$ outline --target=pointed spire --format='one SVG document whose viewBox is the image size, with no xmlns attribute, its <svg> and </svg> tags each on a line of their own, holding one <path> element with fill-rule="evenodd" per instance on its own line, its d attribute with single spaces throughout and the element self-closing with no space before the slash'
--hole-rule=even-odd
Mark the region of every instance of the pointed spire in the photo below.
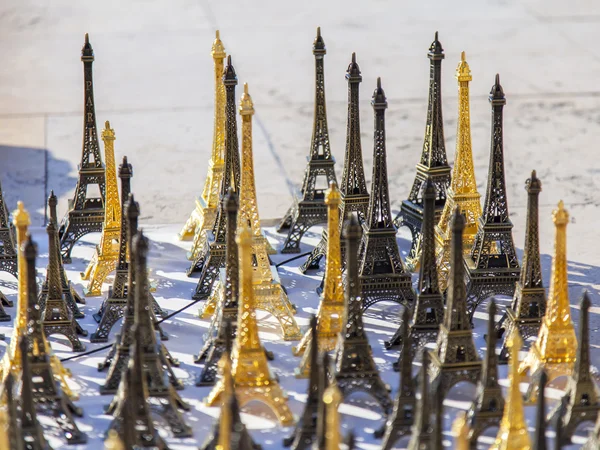
<svg viewBox="0 0 600 450">
<path fill-rule="evenodd" d="M 535 431 L 532 450 L 547 450 L 546 439 L 546 423 L 545 400 L 545 386 L 548 381 L 547 371 L 543 370 L 539 378 L 538 387 L 538 395 L 536 411 Z"/>
<path fill-rule="evenodd" d="M 241 97 L 240 105 L 239 109 L 241 116 L 250 115 L 254 114 L 253 102 L 248 90 L 248 83 L 244 83 L 244 91 Z"/>
<path fill-rule="evenodd" d="M 85 32 L 85 40 L 83 48 L 82 46 L 82 51 L 81 60 L 84 62 L 93 62 L 94 60 L 94 55 L 92 47 L 89 40 L 89 34 Z"/>
<path fill-rule="evenodd" d="M 353 83 L 361 82 L 362 78 L 359 66 L 356 61 L 356 55 L 353 51 L 351 62 L 348 67 L 346 75 L 346 79 L 350 82 L 355 82 Z"/>
<path fill-rule="evenodd" d="M 456 71 L 455 76 L 459 83 L 464 82 L 468 82 L 472 81 L 472 77 L 469 65 L 466 59 L 466 55 L 463 50 L 461 53 L 461 60 L 458 65 Z"/>
<path fill-rule="evenodd" d="M 436 31 L 435 34 L 434 40 L 430 46 L 429 50 L 428 57 L 433 60 L 444 59 L 445 55 L 443 53 L 443 49 L 441 44 L 438 39 L 438 31 Z"/>
<path fill-rule="evenodd" d="M 589 336 L 589 310 L 591 303 L 588 291 L 584 290 L 580 306 L 579 336 L 578 337 L 578 349 L 574 367 L 573 376 L 577 382 L 582 381 L 586 381 L 591 378 L 590 371 L 590 359 Z M 590 403 L 593 399 L 589 399 Z"/>
<path fill-rule="evenodd" d="M 495 83 L 492 87 L 490 93 L 490 97 L 489 99 L 492 105 L 505 105 L 506 103 L 505 95 L 502 87 L 500 83 L 500 79 L 499 74 L 496 74 L 495 79 Z"/>
<path fill-rule="evenodd" d="M 382 110 L 387 109 L 387 101 L 384 90 L 382 88 L 381 83 L 381 79 L 379 76 L 377 79 L 377 86 L 373 94 L 373 97 L 371 103 L 375 110 Z"/>
<path fill-rule="evenodd" d="M 321 34 L 321 28 L 317 26 L 317 34 L 315 40 L 313 44 L 313 53 L 315 56 L 320 55 L 324 55 L 326 54 L 326 50 L 324 41 Z"/>
<path fill-rule="evenodd" d="M 223 81 L 226 87 L 227 86 L 234 86 L 238 84 L 236 73 L 234 68 L 232 64 L 231 55 L 227 55 L 227 63 L 224 72 Z"/>
<path fill-rule="evenodd" d="M 211 53 L 212 57 L 216 60 L 221 60 L 226 57 L 225 48 L 220 38 L 220 34 L 219 30 L 216 30 L 215 35 L 215 39 L 212 45 Z"/>
</svg>

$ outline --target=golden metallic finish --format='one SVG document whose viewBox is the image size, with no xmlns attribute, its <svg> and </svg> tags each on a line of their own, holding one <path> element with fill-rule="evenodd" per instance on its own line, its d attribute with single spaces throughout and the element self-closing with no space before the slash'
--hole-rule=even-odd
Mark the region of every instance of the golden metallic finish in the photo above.
<svg viewBox="0 0 600 450">
<path fill-rule="evenodd" d="M 338 410 L 339 406 L 342 402 L 342 395 L 339 389 L 335 383 L 332 383 L 324 392 L 323 397 L 323 401 L 325 405 L 325 418 L 326 428 L 325 435 L 324 450 L 340 450 L 341 437 L 340 428 L 341 423 Z"/>
<path fill-rule="evenodd" d="M 465 57 L 465 52 L 461 52 L 461 60 L 456 71 L 456 77 L 458 81 L 459 112 L 458 119 L 455 158 L 450 185 L 447 191 L 447 199 L 438 224 L 435 229 L 438 278 L 440 289 L 443 293 L 447 289 L 450 266 L 450 249 L 451 235 L 450 218 L 455 206 L 458 205 L 466 218 L 466 224 L 463 236 L 463 253 L 468 255 L 473 245 L 477 229 L 477 223 L 482 213 L 480 201 L 480 195 L 477 189 L 472 152 L 470 122 L 469 83 L 472 79 L 470 69 Z"/>
<path fill-rule="evenodd" d="M 235 391 L 239 402 L 242 407 L 251 401 L 256 400 L 263 402 L 273 410 L 281 424 L 285 426 L 292 424 L 294 420 L 287 403 L 287 398 L 277 381 L 270 373 L 264 348 L 259 337 L 255 309 L 256 309 L 252 270 L 252 233 L 249 227 L 244 227 L 237 237 L 240 265 L 240 292 L 237 331 L 232 354 L 232 373 Z M 225 391 L 225 379 L 221 378 L 210 393 L 205 401 L 208 406 L 215 406 L 221 399 L 222 395 Z"/>
<path fill-rule="evenodd" d="M 95 252 L 86 269 L 81 275 L 82 280 L 89 280 L 88 286 L 84 290 L 85 296 L 100 296 L 103 282 L 106 278 L 116 267 L 118 260 L 121 223 L 121 205 L 118 188 L 114 149 L 115 134 L 108 120 L 101 134 L 105 149 L 106 165 L 106 180 L 105 215 L 100 243 L 96 247 Z"/>
<path fill-rule="evenodd" d="M 566 236 L 566 227 L 569 220 L 569 216 L 561 199 L 552 215 L 556 230 L 554 254 L 552 266 L 549 292 L 546 310 L 537 339 L 532 345 L 525 359 L 520 367 L 520 373 L 524 374 L 528 370 L 533 374 L 539 371 L 543 368 L 547 373 L 549 381 L 561 376 L 571 374 L 574 366 L 578 345 L 570 310 L 568 291 L 567 255 Z M 536 397 L 531 397 L 527 400 L 533 401 Z"/>
<path fill-rule="evenodd" d="M 6 408 L 0 408 L 0 450 L 10 450 L 9 433 L 8 426 L 9 428 L 8 414 Z M 0 399 L 0 405 L 4 405 L 6 400 Z"/>
<path fill-rule="evenodd" d="M 212 229 L 216 219 L 217 210 L 220 199 L 220 187 L 223 176 L 225 152 L 225 115 L 226 93 L 223 81 L 224 63 L 226 55 L 224 46 L 220 38 L 219 30 L 217 30 L 211 53 L 214 63 L 215 97 L 214 125 L 212 149 L 207 175 L 201 196 L 196 198 L 195 207 L 186 223 L 178 235 L 180 240 L 189 240 L 193 238 L 192 248 L 188 255 L 188 259 L 193 260 L 203 247 L 206 232 Z"/>
<path fill-rule="evenodd" d="M 108 431 L 108 436 L 104 443 L 104 450 L 126 450 L 122 441 L 119 437 L 117 432 L 113 429 Z"/>
<path fill-rule="evenodd" d="M 328 210 L 328 232 L 326 262 L 324 286 L 317 314 L 317 332 L 319 348 L 319 353 L 332 351 L 336 346 L 338 335 L 342 329 L 342 322 L 344 311 L 344 291 L 341 262 L 339 215 L 339 206 L 341 202 L 341 195 L 336 183 L 332 181 L 325 200 Z M 296 370 L 296 377 L 301 378 L 308 377 L 311 369 L 310 364 L 309 344 L 311 340 L 310 328 L 304 335 L 298 346 L 292 350 L 295 356 L 303 355 L 300 365 Z"/>
<path fill-rule="evenodd" d="M 239 232 L 246 227 L 250 227 L 252 235 L 252 254 L 254 263 L 252 269 L 256 309 L 267 311 L 278 320 L 285 340 L 299 340 L 302 335 L 299 327 L 294 318 L 295 310 L 280 283 L 276 267 L 271 264 L 269 258 L 272 249 L 262 231 L 258 211 L 253 159 L 252 118 L 254 111 L 252 100 L 248 92 L 248 87 L 246 83 L 240 104 L 240 114 L 242 118 L 242 163 L 239 206 L 237 227 Z M 210 297 L 201 312 L 201 317 L 206 318 L 214 315 L 223 286 L 219 282 L 213 290 Z"/>
<path fill-rule="evenodd" d="M 510 348 L 510 355 L 509 384 L 508 393 L 500 426 L 495 442 L 489 450 L 529 450 L 531 445 L 524 414 L 523 400 L 519 385 L 521 376 L 519 372 L 519 351 L 522 345 L 522 340 L 515 326 L 514 330 L 507 343 Z"/>
<path fill-rule="evenodd" d="M 467 416 L 465 412 L 460 412 L 457 417 L 454 421 L 452 427 L 452 432 L 455 437 L 454 446 L 455 450 L 470 450 L 470 444 L 468 436 L 470 431 L 468 422 L 467 421 Z"/>
</svg>

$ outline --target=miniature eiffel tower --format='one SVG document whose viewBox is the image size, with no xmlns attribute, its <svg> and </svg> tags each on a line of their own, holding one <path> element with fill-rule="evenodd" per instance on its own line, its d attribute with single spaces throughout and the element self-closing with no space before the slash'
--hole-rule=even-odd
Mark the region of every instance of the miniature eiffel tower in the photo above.
<svg viewBox="0 0 600 450">
<path fill-rule="evenodd" d="M 489 302 L 488 311 L 487 351 L 483 366 L 481 377 L 477 386 L 477 395 L 468 412 L 467 417 L 469 424 L 469 439 L 472 448 L 476 448 L 478 439 L 486 429 L 497 426 L 502 417 L 505 404 L 501 388 L 499 384 L 497 356 L 495 350 L 496 344 L 495 323 L 496 305 L 493 299 Z"/>
<path fill-rule="evenodd" d="M 543 319 L 537 339 L 532 345 L 519 370 L 522 375 L 529 371 L 531 376 L 530 386 L 526 394 L 526 400 L 535 401 L 536 394 L 535 389 L 536 380 L 542 369 L 546 370 L 549 381 L 561 376 L 572 374 L 578 345 L 571 316 L 568 292 L 568 279 L 566 249 L 566 229 L 569 219 L 569 214 L 564 208 L 564 203 L 560 201 L 557 208 L 552 214 L 556 229 L 554 254 L 546 313 Z"/>
<path fill-rule="evenodd" d="M 412 271 L 417 267 L 420 257 L 420 249 L 421 229 L 423 218 L 423 200 L 421 194 L 428 178 L 432 178 L 436 193 L 435 208 L 435 218 L 437 223 L 441 215 L 446 199 L 446 191 L 451 181 L 451 169 L 447 161 L 444 138 L 442 112 L 441 63 L 445 56 L 441 44 L 438 40 L 438 32 L 429 48 L 428 55 L 430 62 L 429 93 L 425 137 L 420 161 L 416 167 L 417 171 L 413 185 L 407 200 L 403 201 L 399 212 L 394 221 L 397 227 L 406 226 L 410 229 L 412 236 L 412 243 L 410 252 L 407 258 L 407 264 Z"/>
<path fill-rule="evenodd" d="M 99 146 L 97 133 L 92 74 L 92 64 L 94 60 L 94 53 L 87 32 L 81 58 L 84 66 L 84 122 L 83 143 L 81 163 L 79 167 L 79 177 L 73 198 L 69 200 L 68 211 L 61 223 L 59 231 L 61 254 L 65 263 L 71 263 L 71 252 L 74 245 L 82 236 L 94 232 L 101 232 L 104 220 L 105 188 L 105 169 L 102 162 L 101 150 Z M 88 197 L 87 190 L 90 185 L 98 185 L 100 197 Z"/>
<path fill-rule="evenodd" d="M 446 292 L 450 267 L 450 254 L 451 238 L 450 219 L 455 205 L 459 205 L 466 219 L 465 230 L 463 234 L 463 254 L 469 254 L 473 245 L 477 229 L 477 224 L 482 212 L 474 168 L 471 141 L 469 91 L 469 83 L 472 79 L 470 69 L 465 57 L 465 52 L 461 52 L 461 60 L 456 71 L 456 77 L 458 81 L 458 119 L 455 156 L 450 185 L 446 192 L 446 201 L 435 231 L 438 274 L 438 279 L 441 291 Z"/>
<path fill-rule="evenodd" d="M 162 407 L 161 415 L 167 422 L 175 437 L 187 437 L 192 436 L 192 430 L 185 422 L 178 408 L 189 411 L 189 407 L 177 393 L 174 386 L 182 389 L 183 387 L 174 374 L 164 345 L 157 343 L 150 312 L 149 284 L 147 273 L 147 256 L 149 245 L 148 240 L 140 230 L 134 238 L 131 249 L 132 259 L 135 263 L 135 281 L 132 285 L 134 301 L 134 325 L 138 328 L 136 334 L 132 336 L 131 327 L 128 334 L 126 328 L 121 331 L 123 335 L 130 334 L 126 339 L 130 342 L 129 349 L 122 348 L 119 355 L 122 362 L 126 358 L 125 354 L 134 349 L 143 352 L 140 356 L 143 362 L 143 366 L 149 380 L 148 387 L 149 396 L 159 401 Z M 118 392 L 106 411 L 115 414 L 121 407 L 127 395 Z M 113 368 L 124 363 L 115 360 Z M 105 394 L 109 386 L 108 382 L 103 386 Z"/>
<path fill-rule="evenodd" d="M 309 157 L 301 190 L 294 198 L 293 203 L 284 216 L 278 227 L 277 232 L 289 231 L 281 252 L 286 253 L 300 253 L 299 243 L 305 232 L 314 225 L 327 222 L 327 212 L 324 189 L 318 187 L 320 178 L 325 177 L 327 186 L 331 180 L 337 182 L 334 168 L 335 159 L 331 153 L 327 120 L 325 96 L 324 65 L 324 57 L 326 53 L 325 43 L 321 35 L 320 27 L 318 27 L 316 39 L 313 44 L 313 54 L 315 58 L 315 101 L 313 130 Z"/>
<path fill-rule="evenodd" d="M 4 200 L 1 184 L 0 185 L 0 271 L 7 272 L 18 278 L 17 271 L 17 252 L 15 242 L 14 230 L 9 220 L 9 216 L 7 206 Z M 3 305 L 8 306 L 13 306 L 11 302 L 0 292 L 0 299 Z"/>
<path fill-rule="evenodd" d="M 428 374 L 429 370 L 429 354 L 428 350 L 424 349 L 422 355 L 422 367 L 419 373 L 419 383 L 420 397 L 417 402 L 415 417 L 411 430 L 411 437 L 407 448 L 411 450 L 434 449 L 434 433 L 435 424 L 432 420 L 431 415 L 431 406 L 435 400 L 430 399 L 430 386 Z"/>
<path fill-rule="evenodd" d="M 34 375 L 30 370 L 28 358 L 22 358 L 22 364 L 20 402 L 20 426 L 19 430 L 24 450 L 32 450 L 36 449 L 43 450 L 53 450 L 47 442 L 43 433 L 43 429 L 38 421 L 36 407 L 36 402 L 33 396 L 33 384 L 32 379 Z M 27 335 L 24 334 L 19 337 L 19 347 L 22 355 L 26 355 L 29 347 L 29 340 Z"/>
<path fill-rule="evenodd" d="M 518 332 L 517 328 L 514 327 L 508 344 L 511 352 L 509 375 L 509 384 L 508 393 L 500 426 L 496 439 L 490 450 L 526 450 L 530 449 L 531 445 L 524 413 L 523 402 L 519 386 L 520 381 L 519 358 L 518 354 L 522 344 L 522 340 Z"/>
<path fill-rule="evenodd" d="M 347 396 L 350 392 L 361 391 L 371 394 L 381 407 L 386 415 L 391 411 L 393 405 L 389 395 L 388 387 L 383 383 L 373 358 L 371 348 L 364 330 L 362 315 L 364 307 L 360 287 L 361 280 L 358 275 L 357 252 L 358 243 L 361 237 L 361 227 L 358 220 L 358 213 L 352 213 L 344 231 L 348 258 L 346 266 L 347 272 L 344 319 L 342 330 L 339 335 L 335 353 L 335 369 L 332 376 L 343 395 Z"/>
<path fill-rule="evenodd" d="M 126 448 L 153 449 L 169 449 L 157 431 L 150 413 L 148 381 L 146 375 L 144 365 L 144 332 L 140 323 L 135 323 L 132 328 L 134 339 L 131 347 L 132 353 L 120 383 L 117 395 L 119 399 L 113 413 L 114 418 L 110 425 L 109 431 L 114 429 Z"/>
<path fill-rule="evenodd" d="M 516 284 L 514 296 L 510 307 L 507 307 L 499 328 L 499 334 L 505 332 L 508 337 L 513 327 L 517 327 L 524 341 L 538 333 L 546 310 L 546 294 L 543 284 L 541 269 L 539 242 L 539 212 L 538 205 L 541 183 L 534 170 L 526 183 L 526 189 L 528 193 L 527 218 L 524 250 L 522 267 L 519 279 Z M 506 362 L 508 358 L 508 349 L 505 338 L 500 354 L 500 361 Z"/>
<path fill-rule="evenodd" d="M 444 398 L 450 388 L 460 381 L 468 381 L 477 386 L 482 367 L 482 363 L 477 353 L 473 337 L 472 330 L 467 311 L 466 291 L 464 281 L 464 270 L 462 254 L 463 243 L 462 236 L 465 224 L 465 219 L 457 205 L 451 219 L 452 232 L 451 259 L 451 266 L 444 319 L 440 327 L 435 350 L 431 351 L 431 366 L 430 371 L 431 383 L 434 388 L 439 384 L 442 398 Z"/>
<path fill-rule="evenodd" d="M 402 331 L 401 335 L 403 344 L 399 358 L 396 364 L 400 373 L 400 381 L 397 396 L 395 400 L 392 414 L 388 419 L 386 423 L 381 429 L 376 431 L 374 435 L 377 438 L 383 437 L 382 450 L 390 450 L 399 439 L 411 433 L 411 429 L 414 422 L 416 405 L 415 388 L 412 375 L 412 350 L 411 339 L 409 335 L 409 314 L 406 308 L 403 312 Z"/>
<path fill-rule="evenodd" d="M 225 266 L 225 252 L 226 214 L 224 210 L 222 201 L 227 193 L 229 187 L 233 187 L 235 193 L 239 192 L 240 182 L 240 165 L 237 132 L 237 121 L 235 113 L 235 87 L 237 83 L 237 77 L 231 61 L 231 56 L 227 56 L 227 64 L 223 77 L 223 81 L 225 85 L 227 98 L 226 109 L 225 160 L 223 178 L 221 184 L 220 196 L 221 202 L 218 207 L 214 226 L 211 231 L 202 233 L 200 237 L 195 237 L 194 247 L 198 238 L 198 244 L 199 252 L 188 269 L 187 274 L 189 276 L 196 271 L 200 271 L 200 278 L 192 298 L 197 299 L 206 299 L 210 294 L 214 282 L 218 276 L 219 269 Z"/>
<path fill-rule="evenodd" d="M 102 132 L 102 139 L 104 143 L 106 162 L 106 181 L 105 214 L 100 243 L 95 247 L 95 252 L 86 269 L 81 275 L 82 280 L 89 280 L 88 286 L 83 293 L 88 296 L 100 296 L 102 285 L 108 274 L 116 268 L 119 256 L 119 245 L 121 222 L 121 205 L 119 201 L 119 196 L 115 164 L 114 145 L 115 135 L 114 130 L 110 128 L 110 122 L 106 121 L 105 128 Z"/>
<path fill-rule="evenodd" d="M 544 370 L 537 381 L 539 381 L 538 390 L 538 396 L 536 410 L 535 431 L 533 443 L 533 450 L 547 450 L 546 441 L 546 424 L 545 401 L 545 386 L 547 382 L 547 376 Z"/>
<path fill-rule="evenodd" d="M 213 295 L 217 295 L 217 307 L 208 331 L 205 335 L 204 345 L 195 360 L 196 364 L 204 360 L 204 367 L 196 382 L 196 386 L 213 386 L 217 380 L 217 372 L 218 364 L 226 348 L 227 339 L 235 338 L 237 322 L 239 283 L 239 270 L 237 245 L 235 241 L 235 235 L 238 206 L 236 196 L 231 187 L 224 201 L 227 214 L 226 247 L 226 262 L 225 269 L 220 274 L 220 278 L 213 290 Z"/>
<path fill-rule="evenodd" d="M 252 235 L 249 227 L 244 227 L 238 235 L 237 239 L 240 258 L 240 295 L 238 317 L 237 332 L 232 355 L 233 366 L 231 371 L 235 386 L 235 392 L 242 407 L 251 401 L 258 400 L 269 406 L 275 413 L 280 423 L 284 426 L 290 425 L 293 421 L 293 417 L 287 403 L 287 396 L 270 372 L 265 351 L 259 338 L 255 311 L 252 266 Z M 215 406 L 220 400 L 225 388 L 224 380 L 220 379 L 209 394 L 205 401 L 208 406 Z"/>
<path fill-rule="evenodd" d="M 387 109 L 387 102 L 384 91 L 381 87 L 381 81 L 378 77 L 377 86 L 374 92 L 371 103 L 374 111 L 375 122 L 372 185 L 367 218 L 363 225 L 364 232 L 361 241 L 358 255 L 362 302 L 364 310 L 380 301 L 393 301 L 401 304 L 406 307 L 413 303 L 415 297 L 412 287 L 411 275 L 406 271 L 401 259 L 396 237 L 396 228 L 392 222 L 390 206 L 387 174 L 385 124 L 385 109 Z"/>
<path fill-rule="evenodd" d="M 56 232 L 56 239 L 53 245 L 59 253 L 59 268 L 62 293 L 68 308 L 75 319 L 85 318 L 85 316 L 76 303 L 86 304 L 85 302 L 78 294 L 68 278 L 64 266 L 62 256 L 60 253 L 60 240 Z M 43 313 L 49 293 L 48 275 L 48 271 L 41 288 L 39 299 L 40 311 Z M 52 190 L 47 202 L 49 208 L 50 222 L 57 224 L 57 215 L 56 211 L 57 203 L 57 198 Z M 78 335 L 86 337 L 88 333 L 76 324 L 76 330 Z"/>
<path fill-rule="evenodd" d="M 64 378 L 71 373 L 63 368 L 59 360 L 52 353 L 45 336 L 38 303 L 35 262 L 37 250 L 30 236 L 24 247 L 24 251 L 27 269 L 27 273 L 22 273 L 27 282 L 27 298 L 28 352 L 22 354 L 22 372 L 36 374 L 31 379 L 31 385 L 28 389 L 37 405 L 37 413 L 44 415 L 54 417 L 69 444 L 83 444 L 87 442 L 87 436 L 79 430 L 74 420 L 73 416 L 83 417 L 83 411 L 74 405 L 72 399 L 77 398 L 70 390 Z"/>
<path fill-rule="evenodd" d="M 220 199 L 220 186 L 223 175 L 224 162 L 225 98 L 225 88 L 223 81 L 224 60 L 226 56 L 225 48 L 220 38 L 219 30 L 217 30 L 215 39 L 212 45 L 211 53 L 214 65 L 215 101 L 213 139 L 211 157 L 208 164 L 208 171 L 201 196 L 196 198 L 195 207 L 178 236 L 180 240 L 191 240 L 197 233 L 207 232 L 211 230 L 216 218 L 216 213 Z M 194 253 L 192 249 L 190 256 Z"/>
<path fill-rule="evenodd" d="M 468 313 L 471 320 L 478 305 L 487 298 L 493 295 L 514 295 L 515 283 L 519 280 L 520 270 L 515 250 L 512 234 L 513 225 L 509 216 L 505 182 L 503 143 L 503 108 L 506 103 L 505 96 L 497 74 L 495 83 L 490 92 L 489 100 L 492 106 L 492 133 L 489 170 L 486 194 L 482 215 L 479 219 L 477 232 L 471 253 L 465 257 L 466 275 L 468 295 Z"/>
<path fill-rule="evenodd" d="M 359 215 L 359 220 L 363 223 L 367 214 L 369 199 L 369 195 L 366 185 L 363 162 L 360 129 L 359 86 L 362 79 L 360 69 L 356 61 L 356 56 L 353 52 L 351 62 L 347 69 L 346 78 L 348 82 L 348 112 L 345 155 L 340 192 L 341 200 L 339 206 L 339 214 L 342 220 L 338 220 L 339 233 L 345 219 L 353 211 L 357 211 Z M 320 260 L 327 255 L 327 245 L 329 224 L 328 228 L 323 230 L 321 239 L 308 258 L 300 268 L 302 274 L 311 269 L 318 269 Z M 342 242 L 342 264 L 344 264 L 344 248 Z"/>
<path fill-rule="evenodd" d="M 319 398 L 324 394 L 320 389 L 319 376 L 320 368 L 318 363 L 319 347 L 320 345 L 317 324 L 317 317 L 313 315 L 310 320 L 310 325 L 308 333 L 310 342 L 308 346 L 309 370 L 309 377 L 308 394 L 304 410 L 292 434 L 283 441 L 284 447 L 291 447 L 292 450 L 310 450 L 316 441 Z"/>
<path fill-rule="evenodd" d="M 122 163 L 119 167 L 119 177 L 121 181 L 121 217 L 118 260 L 116 268 L 116 273 L 112 285 L 109 289 L 107 297 L 103 302 L 98 313 L 94 314 L 94 318 L 99 324 L 97 330 L 91 335 L 90 342 L 107 342 L 110 331 L 116 322 L 122 318 L 127 304 L 127 289 L 128 269 L 129 265 L 127 259 L 128 255 L 127 248 L 128 244 L 127 229 L 127 216 L 125 213 L 125 205 L 131 191 L 131 187 L 130 181 L 133 174 L 131 164 L 129 164 L 125 155 Z"/>
<path fill-rule="evenodd" d="M 579 424 L 588 421 L 595 422 L 599 416 L 600 402 L 595 382 L 590 373 L 589 336 L 589 310 L 591 303 L 587 292 L 584 292 L 580 307 L 579 336 L 579 344 L 574 369 L 569 378 L 565 394 L 568 398 L 565 412 L 562 417 L 563 444 L 568 445 Z M 554 423 L 558 420 L 558 407 L 549 416 L 548 421 Z"/>
<path fill-rule="evenodd" d="M 434 222 L 435 202 L 435 188 L 430 177 L 425 187 L 425 191 L 422 195 L 423 201 L 423 218 L 421 236 L 422 250 L 420 255 L 419 272 L 419 281 L 417 291 L 417 297 L 413 309 L 413 321 L 410 325 L 409 333 L 411 337 L 412 355 L 416 355 L 418 350 L 430 342 L 436 342 L 439 326 L 443 322 L 444 308 L 444 300 L 439 288 L 435 254 Z M 385 343 L 386 349 L 401 342 L 401 336 L 403 325 L 401 326 L 391 340 Z"/>
<path fill-rule="evenodd" d="M 344 312 L 344 289 L 343 285 L 341 261 L 339 216 L 340 192 L 332 181 L 325 200 L 328 208 L 328 227 L 331 231 L 327 240 L 327 256 L 324 287 L 317 314 L 317 334 L 319 338 L 319 352 L 329 352 L 335 348 L 338 336 L 342 329 L 342 320 Z M 311 372 L 311 357 L 308 349 L 311 345 L 311 339 L 313 335 L 309 329 L 304 335 L 299 344 L 293 351 L 295 356 L 303 355 L 300 366 L 296 371 L 296 377 L 307 377 Z"/>
<path fill-rule="evenodd" d="M 81 326 L 73 316 L 72 311 L 68 308 L 61 281 L 61 258 L 59 248 L 56 244 L 58 241 L 56 225 L 53 221 L 50 221 L 47 226 L 48 239 L 49 243 L 49 259 L 47 269 L 47 296 L 44 297 L 42 313 L 42 323 L 44 332 L 47 337 L 54 334 L 60 334 L 66 337 L 69 341 L 74 352 L 80 352 L 85 351 L 85 347 L 80 341 L 78 335 L 78 330 L 82 330 Z"/>
</svg>

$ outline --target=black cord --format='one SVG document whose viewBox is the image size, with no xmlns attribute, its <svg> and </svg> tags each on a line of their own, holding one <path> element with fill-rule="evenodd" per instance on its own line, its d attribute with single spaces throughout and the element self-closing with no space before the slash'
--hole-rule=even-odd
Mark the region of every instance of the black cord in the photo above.
<svg viewBox="0 0 600 450">
<path fill-rule="evenodd" d="M 110 348 L 116 343 L 114 342 L 104 346 L 82 353 L 77 354 L 66 358 L 60 359 L 61 362 L 66 362 L 97 353 Z M 160 324 L 165 321 L 173 317 L 191 307 L 204 299 L 198 299 L 200 300 L 195 300 L 183 307 L 178 310 L 171 313 L 162 319 L 157 321 L 156 324 Z M 277 268 L 285 264 L 309 255 L 313 252 L 306 252 L 296 256 L 283 261 L 275 265 Z"/>
</svg>

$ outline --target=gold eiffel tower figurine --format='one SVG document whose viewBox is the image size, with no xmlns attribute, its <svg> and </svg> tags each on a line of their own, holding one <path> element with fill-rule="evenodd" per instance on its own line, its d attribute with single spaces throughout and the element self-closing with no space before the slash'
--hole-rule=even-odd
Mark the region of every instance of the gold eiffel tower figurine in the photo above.
<svg viewBox="0 0 600 450">
<path fill-rule="evenodd" d="M 18 260 L 18 290 L 17 311 L 13 328 L 13 334 L 9 347 L 5 353 L 0 366 L 0 378 L 2 382 L 11 371 L 16 378 L 20 377 L 22 365 L 22 356 L 18 344 L 19 338 L 28 332 L 27 327 L 28 316 L 27 265 L 24 252 L 22 248 L 27 239 L 28 227 L 30 224 L 30 217 L 28 213 L 24 208 L 23 204 L 20 200 L 17 204 L 17 209 L 13 213 L 13 223 L 16 229 Z M 50 361 L 56 381 L 60 382 L 62 390 L 73 400 L 77 400 L 77 395 L 72 392 L 68 385 L 66 378 L 71 377 L 71 372 L 63 366 L 57 356 L 53 354 L 49 344 L 42 332 L 43 345 L 47 354 L 50 354 Z"/>
<path fill-rule="evenodd" d="M 538 336 L 521 365 L 519 369 L 521 376 L 529 370 L 532 378 L 525 399 L 531 402 L 535 401 L 537 397 L 536 381 L 545 369 L 549 381 L 561 376 L 572 374 L 577 352 L 578 344 L 571 315 L 568 291 L 568 283 L 566 247 L 566 227 L 570 217 L 561 200 L 558 204 L 558 208 L 552 212 L 553 219 L 556 229 L 554 255 L 552 266 L 550 284 L 546 310 Z"/>
<path fill-rule="evenodd" d="M 114 148 L 115 132 L 110 127 L 110 123 L 106 120 L 104 129 L 102 133 L 102 139 L 104 143 L 106 160 L 106 194 L 104 222 L 100 242 L 96 247 L 95 252 L 85 271 L 81 275 L 82 280 L 89 280 L 88 286 L 84 290 L 85 296 L 100 296 L 102 284 L 110 272 L 114 271 L 118 262 L 121 221 L 121 205 L 119 199 L 115 161 Z"/>
<path fill-rule="evenodd" d="M 343 399 L 341 392 L 335 383 L 333 383 L 323 392 L 323 402 L 325 406 L 325 421 L 326 427 L 324 435 L 324 450 L 340 450 L 341 437 L 340 428 L 341 422 L 338 409 Z"/>
<path fill-rule="evenodd" d="M 490 450 L 530 450 L 531 444 L 524 415 L 523 401 L 519 386 L 521 376 L 519 372 L 519 350 L 523 344 L 517 328 L 514 328 L 508 343 L 511 355 L 510 357 L 509 384 L 508 393 L 500 426 L 496 439 Z"/>
<path fill-rule="evenodd" d="M 242 118 L 242 163 L 239 211 L 237 221 L 238 233 L 244 228 L 248 226 L 252 234 L 252 273 L 256 308 L 270 313 L 279 321 L 283 334 L 284 340 L 297 340 L 301 338 L 301 331 L 294 318 L 295 308 L 290 302 L 280 283 L 276 267 L 270 264 L 269 254 L 272 249 L 262 231 L 259 218 L 255 185 L 253 157 L 252 130 L 253 103 L 248 91 L 248 85 L 245 83 L 240 105 L 240 114 Z M 208 317 L 214 314 L 217 303 L 219 289 L 215 288 L 201 313 L 201 317 Z"/>
<path fill-rule="evenodd" d="M 232 354 L 233 366 L 231 372 L 234 381 L 235 391 L 239 402 L 242 407 L 251 401 L 258 400 L 269 406 L 275 413 L 280 423 L 284 426 L 292 424 L 294 420 L 287 402 L 287 396 L 281 388 L 276 378 L 271 375 L 264 348 L 259 337 L 255 309 L 255 296 L 253 287 L 252 264 L 252 233 L 249 227 L 244 227 L 238 235 L 237 239 L 240 259 L 240 291 L 237 333 Z M 214 406 L 218 404 L 225 389 L 225 380 L 221 377 L 204 402 L 209 406 Z"/>
<path fill-rule="evenodd" d="M 450 185 L 446 192 L 446 202 L 439 221 L 435 229 L 438 276 L 438 281 L 441 292 L 445 292 L 448 285 L 450 266 L 450 252 L 452 233 L 450 221 L 455 205 L 460 206 L 461 212 L 465 215 L 466 221 L 463 237 L 463 253 L 469 253 L 473 245 L 477 229 L 477 223 L 482 213 L 480 201 L 480 195 L 477 189 L 472 152 L 470 122 L 469 83 L 472 79 L 471 72 L 463 51 L 456 72 L 456 79 L 458 80 L 459 114 L 457 129 L 456 146 L 454 161 Z"/>
<path fill-rule="evenodd" d="M 192 260 L 202 247 L 195 245 L 201 235 L 211 230 L 214 224 L 220 199 L 220 186 L 223 176 L 225 152 L 225 113 L 226 93 L 223 81 L 224 61 L 226 57 L 225 48 L 220 38 L 219 30 L 217 30 L 215 39 L 213 43 L 211 52 L 214 62 L 215 96 L 214 126 L 211 158 L 208 164 L 208 171 L 203 190 L 201 196 L 196 198 L 195 207 L 187 221 L 178 235 L 180 240 L 189 240 L 194 239 L 194 244 L 187 258 Z"/>
<path fill-rule="evenodd" d="M 325 276 L 324 281 L 324 286 L 317 314 L 317 332 L 319 347 L 319 353 L 332 351 L 336 346 L 338 334 L 342 331 L 342 320 L 344 312 L 344 290 L 342 277 L 339 220 L 339 205 L 341 201 L 341 195 L 336 183 L 332 181 L 325 200 L 328 210 L 328 232 Z M 310 348 L 311 334 L 309 329 L 305 333 L 298 346 L 293 349 L 294 356 L 302 356 L 300 367 L 296 369 L 296 377 L 308 377 L 310 373 L 310 352 L 306 350 Z"/>
</svg>

